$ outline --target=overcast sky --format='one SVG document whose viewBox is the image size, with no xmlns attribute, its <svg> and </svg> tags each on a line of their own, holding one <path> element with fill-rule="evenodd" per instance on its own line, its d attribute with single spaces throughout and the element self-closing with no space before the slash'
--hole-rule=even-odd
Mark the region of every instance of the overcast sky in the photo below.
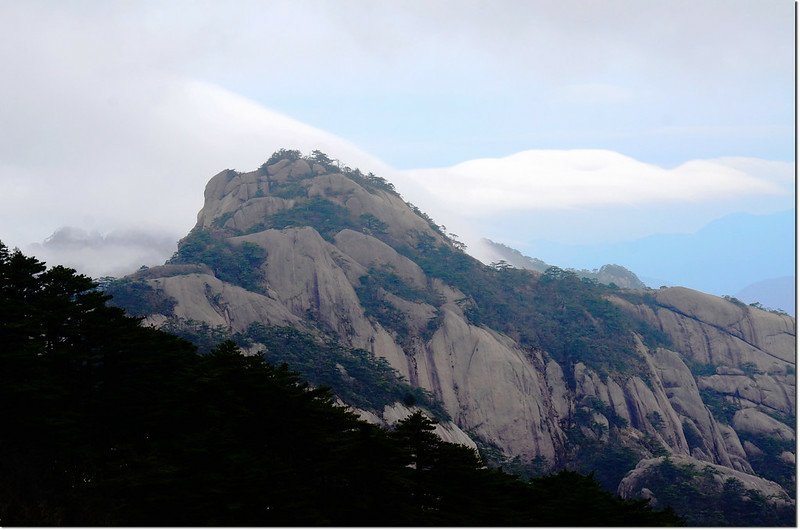
<svg viewBox="0 0 800 530">
<path fill-rule="evenodd" d="M 794 143 L 794 2 L 790 0 L 540 1 L 279 1 L 193 2 L 0 0 L 0 62 L 5 70 L 0 88 L 0 240 L 26 249 L 65 227 L 50 248 L 65 248 L 64 239 L 110 249 L 129 237 L 133 246 L 180 237 L 193 225 L 207 180 L 222 169 L 253 170 L 278 147 L 317 148 L 395 181 L 402 194 L 469 237 L 506 235 L 509 242 L 531 239 L 632 238 L 658 232 L 696 230 L 714 218 L 737 211 L 765 213 L 793 207 Z M 93 256 L 94 274 L 103 272 L 103 260 Z"/>
</svg>

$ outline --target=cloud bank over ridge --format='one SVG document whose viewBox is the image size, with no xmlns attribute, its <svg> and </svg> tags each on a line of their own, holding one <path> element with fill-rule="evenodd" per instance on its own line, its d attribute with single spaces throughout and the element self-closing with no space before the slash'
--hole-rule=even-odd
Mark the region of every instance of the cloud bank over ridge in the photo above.
<svg viewBox="0 0 800 530">
<path fill-rule="evenodd" d="M 189 231 L 202 204 L 202 191 L 208 179 L 222 169 L 254 170 L 277 148 L 320 149 L 350 165 L 387 177 L 403 195 L 471 244 L 485 236 L 497 238 L 494 221 L 514 213 L 532 218 L 543 212 L 571 215 L 587 207 L 638 210 L 644 207 L 687 208 L 700 213 L 707 209 L 710 214 L 694 223 L 698 225 L 733 211 L 764 210 L 758 201 L 768 201 L 777 210 L 791 202 L 792 164 L 745 158 L 689 162 L 668 170 L 608 150 L 529 150 L 502 158 L 466 161 L 450 168 L 395 170 L 347 140 L 305 124 L 217 86 L 185 78 L 138 80 L 137 90 L 108 87 L 114 98 L 77 98 L 81 87 L 67 84 L 65 95 L 74 94 L 63 114 L 50 116 L 43 125 L 68 130 L 79 116 L 93 121 L 97 126 L 81 128 L 49 145 L 36 128 L 27 131 L 27 148 L 8 154 L 0 168 L 0 183 L 7 192 L 0 196 L 0 223 L 5 243 L 42 255 L 54 263 L 64 262 L 97 275 L 124 273 L 124 265 L 111 256 L 112 245 L 99 246 L 79 237 L 70 248 L 40 243 L 63 226 L 107 235 L 115 231 L 142 232 L 175 241 Z M 133 256 L 130 269 L 163 261 L 171 251 L 122 253 L 117 246 L 113 252 Z M 550 226 L 540 224 L 531 227 L 529 237 L 547 238 Z M 87 246 L 83 254 L 75 247 L 82 240 Z M 660 231 L 669 231 L 668 217 L 664 219 Z M 514 233 L 501 240 L 514 243 Z M 625 222 L 637 225 L 635 215 Z M 594 230 L 605 222 L 598 218 Z M 577 224 L 588 224 L 576 217 Z"/>
<path fill-rule="evenodd" d="M 43 253 L 45 238 L 64 226 L 104 235 L 134 230 L 177 240 L 193 226 L 207 179 L 224 168 L 252 170 L 277 148 L 317 149 L 393 181 L 404 196 L 467 240 L 486 236 L 515 246 L 536 237 L 565 241 L 634 238 L 657 232 L 696 230 L 713 219 L 734 212 L 766 213 L 792 207 L 790 164 L 749 158 L 702 160 L 736 153 L 788 161 L 793 127 L 793 46 L 790 2 L 756 6 L 748 0 L 681 0 L 667 5 L 619 0 L 591 6 L 579 0 L 482 3 L 413 0 L 404 4 L 278 0 L 268 3 L 245 0 L 234 6 L 202 1 L 116 3 L 31 1 L 0 4 L 1 60 L 10 73 L 0 85 L 0 238 L 13 247 L 39 242 Z M 104 262 L 94 253 L 85 266 Z"/>
<path fill-rule="evenodd" d="M 785 195 L 791 183 L 792 164 L 782 163 L 782 174 L 775 182 L 717 160 L 691 160 L 668 170 L 609 150 L 529 150 L 502 158 L 471 160 L 449 168 L 407 170 L 404 175 L 432 194 L 477 215 L 513 210 L 540 209 L 569 209 L 584 206 L 642 204 L 657 202 L 700 202 L 746 195 Z M 751 160 L 751 169 L 758 170 L 759 160 Z"/>
</svg>

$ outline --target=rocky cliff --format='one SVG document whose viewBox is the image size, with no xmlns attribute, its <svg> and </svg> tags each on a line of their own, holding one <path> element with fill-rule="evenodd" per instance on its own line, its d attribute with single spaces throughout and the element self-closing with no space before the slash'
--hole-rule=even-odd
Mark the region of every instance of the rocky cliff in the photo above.
<svg viewBox="0 0 800 530">
<path fill-rule="evenodd" d="M 794 484 L 795 320 L 683 288 L 629 290 L 612 287 L 562 271 L 543 273 L 484 266 L 464 253 L 461 244 L 448 238 L 432 220 L 408 203 L 384 179 L 337 166 L 319 152 L 309 157 L 283 150 L 254 172 L 223 171 L 209 181 L 196 227 L 183 241 L 171 262 L 131 277 L 173 302 L 169 311 L 148 311 L 147 323 L 175 328 L 201 323 L 234 336 L 251 352 L 268 351 L 253 327 L 301 329 L 387 363 L 412 387 L 422 388 L 443 410 L 443 429 L 454 440 L 473 440 L 494 463 L 540 472 L 565 467 L 594 471 L 606 486 L 635 497 L 648 487 L 640 464 L 665 455 L 710 465 L 767 492 L 772 502 L 792 503 Z M 389 403 L 361 410 L 362 416 L 391 425 L 409 406 Z M 359 377 L 340 364 L 343 381 Z"/>
</svg>

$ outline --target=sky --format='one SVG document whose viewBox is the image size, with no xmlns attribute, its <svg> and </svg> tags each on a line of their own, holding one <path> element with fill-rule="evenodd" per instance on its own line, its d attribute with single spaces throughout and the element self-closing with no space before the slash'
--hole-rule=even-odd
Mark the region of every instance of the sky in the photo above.
<svg viewBox="0 0 800 530">
<path fill-rule="evenodd" d="M 0 93 L 0 240 L 54 262 L 63 262 L 93 275 L 122 274 L 141 263 L 153 265 L 171 254 L 175 242 L 194 225 L 206 181 L 223 169 L 254 170 L 277 148 L 320 149 L 354 166 L 387 177 L 408 198 L 475 248 L 483 236 L 532 252 L 538 240 L 567 244 L 612 243 L 660 234 L 697 232 L 716 219 L 735 213 L 769 214 L 794 208 L 795 107 L 794 2 L 790 0 L 420 1 L 155 1 L 0 0 L 0 62 L 5 70 Z"/>
</svg>

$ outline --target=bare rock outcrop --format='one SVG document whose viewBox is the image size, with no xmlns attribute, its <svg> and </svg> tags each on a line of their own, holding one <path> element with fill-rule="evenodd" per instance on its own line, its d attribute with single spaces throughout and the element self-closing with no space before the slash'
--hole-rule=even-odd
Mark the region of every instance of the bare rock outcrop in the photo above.
<svg viewBox="0 0 800 530">
<path fill-rule="evenodd" d="M 231 170 L 225 170 L 214 176 L 206 186 L 204 194 L 205 201 L 203 207 L 198 214 L 197 226 L 205 228 L 212 226 L 215 220 L 228 212 L 232 214 L 250 199 L 267 194 L 269 190 L 268 180 L 258 172 L 241 173 Z"/>
<path fill-rule="evenodd" d="M 204 264 L 166 264 L 163 265 L 151 267 L 137 271 L 128 276 L 133 280 L 144 280 L 182 275 L 195 273 L 213 275 L 212 269 Z"/>
<path fill-rule="evenodd" d="M 428 223 L 410 209 L 408 205 L 397 195 L 381 190 L 367 190 L 350 179 L 340 174 L 320 175 L 313 179 L 308 190 L 308 197 L 320 196 L 344 207 L 356 217 L 366 214 L 372 215 L 385 224 L 389 235 L 397 241 L 413 246 L 418 242 L 419 235 L 423 234 L 431 238 L 438 243 L 445 242 L 439 233 L 433 230 Z"/>
<path fill-rule="evenodd" d="M 784 440 L 793 435 L 793 429 L 759 410 L 773 411 L 780 414 L 793 415 L 796 406 L 795 355 L 795 321 L 791 317 L 772 313 L 688 289 L 675 287 L 654 291 L 654 304 L 633 304 L 619 298 L 611 299 L 628 311 L 645 319 L 666 333 L 673 343 L 673 351 L 660 349 L 653 356 L 662 382 L 673 406 L 684 422 L 684 429 L 692 433 L 693 446 L 690 453 L 695 457 L 746 472 L 753 471 L 747 459 L 756 453 L 739 439 L 738 433 L 766 434 L 773 433 Z M 700 394 L 710 391 L 737 410 L 732 426 L 725 425 L 712 415 Z M 692 374 L 690 366 L 713 367 L 712 373 Z"/>
<path fill-rule="evenodd" d="M 584 396 L 594 397 L 599 399 L 607 405 L 611 407 L 615 414 L 629 423 L 631 423 L 631 412 L 629 409 L 628 399 L 625 392 L 618 382 L 611 378 L 609 378 L 604 382 L 600 376 L 592 370 L 588 369 L 584 363 L 580 362 L 576 364 L 574 369 L 575 373 L 576 389 L 575 395 L 576 401 L 580 401 Z M 639 405 L 639 409 L 644 408 Z"/>
<path fill-rule="evenodd" d="M 212 326 L 221 326 L 236 331 L 243 331 L 251 323 L 258 322 L 270 325 L 284 326 L 291 325 L 300 326 L 303 320 L 288 311 L 280 301 L 268 295 L 251 292 L 241 287 L 224 282 L 209 274 L 190 273 L 147 280 L 148 284 L 162 291 L 177 302 L 173 315 L 182 319 L 204 322 Z"/>
<path fill-rule="evenodd" d="M 688 467 L 700 475 L 713 477 L 713 482 L 716 486 L 716 491 L 710 491 L 706 493 L 721 493 L 726 481 L 731 478 L 735 479 L 741 483 L 745 490 L 754 490 L 760 493 L 769 503 L 781 506 L 794 506 L 794 502 L 780 485 L 774 482 L 724 466 L 706 463 L 684 455 L 673 455 L 669 457 L 671 464 L 680 467 Z M 646 498 L 644 491 L 652 480 L 652 474 L 657 472 L 657 468 L 665 462 L 666 457 L 658 457 L 640 461 L 636 468 L 627 474 L 622 480 L 618 489 L 618 494 L 625 499 Z M 704 487 L 708 488 L 708 483 L 704 483 Z"/>
<path fill-rule="evenodd" d="M 335 244 L 337 248 L 360 264 L 366 269 L 370 267 L 388 268 L 412 286 L 418 289 L 427 289 L 427 279 L 421 268 L 415 263 L 406 257 L 401 255 L 390 246 L 376 238 L 369 235 L 351 230 L 346 228 L 335 235 Z"/>
<path fill-rule="evenodd" d="M 564 437 L 555 419 L 550 402 L 547 382 L 542 371 L 538 371 L 525 353 L 518 349 L 512 341 L 489 330 L 470 325 L 460 316 L 445 309 L 443 324 L 432 338 L 425 354 L 416 360 L 417 378 L 420 385 L 432 391 L 443 403 L 446 409 L 462 428 L 490 440 L 508 454 L 528 457 L 541 456 L 553 462 Z"/>
<path fill-rule="evenodd" d="M 372 328 L 365 322 L 359 300 L 348 279 L 348 270 L 354 277 L 362 275 L 365 271 L 361 265 L 342 253 L 324 239 L 311 227 L 281 230 L 269 230 L 228 239 L 235 244 L 250 242 L 267 250 L 267 258 L 262 268 L 265 281 L 291 313 L 302 318 L 313 318 L 322 325 L 334 330 L 342 337 L 367 337 L 371 335 Z"/>
<path fill-rule="evenodd" d="M 715 419 L 701 399 L 697 385 L 690 371 L 677 353 L 663 348 L 659 348 L 654 351 L 653 358 L 658 374 L 672 407 L 680 417 L 685 438 L 687 429 L 697 435 L 688 437 L 694 442 L 689 448 L 692 455 L 699 459 L 723 465 L 748 472 L 752 471 L 736 434 L 732 429 L 725 429 Z"/>
<path fill-rule="evenodd" d="M 654 292 L 655 307 L 643 305 L 634 306 L 633 310 L 665 332 L 673 341 L 675 350 L 695 362 L 719 367 L 738 368 L 744 366 L 772 377 L 780 384 L 794 384 L 793 379 L 786 376 L 793 374 L 796 335 L 795 324 L 792 318 L 733 303 L 716 297 L 685 288 L 673 287 Z M 617 299 L 618 303 L 631 305 Z"/>
<path fill-rule="evenodd" d="M 383 411 L 372 411 L 355 408 L 351 409 L 359 416 L 359 418 L 372 424 L 390 428 L 395 426 L 398 422 L 410 416 L 416 412 L 420 411 L 430 418 L 429 413 L 422 409 L 415 406 L 409 407 L 401 403 L 397 402 L 386 406 Z M 477 446 L 471 438 L 453 422 L 448 420 L 442 421 L 437 421 L 433 432 L 443 441 L 462 445 L 477 451 Z M 345 406 L 347 405 L 339 400 L 339 405 Z"/>
<path fill-rule="evenodd" d="M 793 430 L 784 424 L 773 418 L 753 408 L 747 408 L 736 412 L 733 419 L 734 427 L 738 432 L 743 432 L 775 438 L 787 441 L 795 441 L 795 434 Z"/>
<path fill-rule="evenodd" d="M 463 445 L 477 451 L 477 446 L 473 440 L 464 431 L 451 421 L 438 421 L 433 432 L 441 439 L 446 442 Z M 426 412 L 418 407 L 408 407 L 400 403 L 394 403 L 385 407 L 382 416 L 382 418 L 386 425 L 393 426 L 398 422 L 418 411 Z"/>
</svg>

